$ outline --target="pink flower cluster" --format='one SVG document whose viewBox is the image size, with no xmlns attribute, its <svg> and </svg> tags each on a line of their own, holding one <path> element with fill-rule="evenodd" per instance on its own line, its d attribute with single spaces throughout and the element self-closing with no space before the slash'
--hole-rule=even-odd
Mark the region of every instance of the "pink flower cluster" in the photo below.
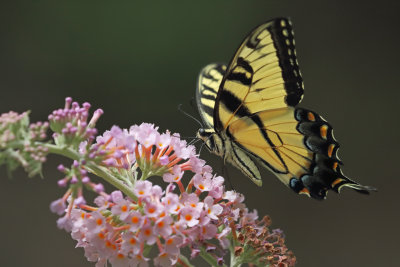
<svg viewBox="0 0 400 267">
<path fill-rule="evenodd" d="M 153 124 L 143 123 L 123 130 L 115 125 L 101 136 L 90 138 L 79 145 L 80 160 L 74 162 L 70 169 L 60 165 L 58 169 L 67 176 L 59 181 L 59 186 L 70 186 L 64 196 L 51 204 L 51 211 L 64 216 L 58 220 L 58 226 L 70 232 L 72 236 L 85 251 L 85 255 L 89 261 L 97 262 L 97 266 L 104 266 L 109 262 L 114 266 L 148 266 L 150 250 L 154 247 L 158 249 L 157 256 L 152 261 L 157 266 L 171 266 L 177 263 L 185 265 L 181 258 L 181 249 L 185 247 L 190 248 L 192 259 L 204 251 L 220 264 L 224 262 L 223 258 L 228 249 L 239 243 L 238 234 L 246 235 L 244 231 L 248 231 L 249 227 L 260 228 L 257 224 L 257 211 L 249 212 L 243 203 L 244 197 L 233 191 L 225 191 L 223 178 L 212 174 L 212 168 L 196 155 L 195 146 L 189 145 L 176 134 L 162 133 Z M 101 185 L 92 183 L 87 175 L 91 169 L 87 163 L 96 163 L 113 178 L 124 184 L 121 189 L 127 196 L 123 195 L 121 191 L 114 191 L 109 196 Z M 67 108 L 54 114 L 53 121 L 63 122 L 66 127 L 73 112 Z M 95 201 L 95 206 L 88 205 L 83 196 L 83 186 L 99 194 Z M 167 184 L 165 189 L 145 179 L 154 176 L 160 176 Z M 75 113 L 80 119 L 71 119 L 75 122 L 88 117 L 84 109 L 75 104 Z M 269 245 L 264 237 L 263 246 Z M 245 253 L 238 253 L 239 257 L 244 255 L 248 258 Z M 59 136 L 66 135 L 62 129 Z M 284 254 L 288 250 L 281 249 Z"/>
<path fill-rule="evenodd" d="M 221 248 L 227 248 L 229 244 L 228 236 L 232 230 L 230 224 L 240 219 L 239 214 L 244 214 L 245 218 L 254 217 L 241 203 L 244 197 L 231 191 L 224 192 L 223 177 L 212 175 L 212 169 L 196 156 L 194 146 L 186 146 L 186 142 L 168 133 L 160 134 L 152 124 L 133 125 L 128 132 L 115 126 L 97 139 L 97 144 L 101 144 L 108 165 L 127 169 L 137 162 L 143 174 L 149 172 L 163 174 L 163 180 L 169 183 L 165 190 L 149 181 L 137 181 L 132 189 L 138 200 L 124 198 L 120 191 L 114 192 L 109 196 L 104 193 L 95 200 L 97 207 L 89 207 L 85 203 L 77 204 L 58 222 L 60 227 L 72 232 L 72 237 L 78 241 L 78 246 L 84 247 L 88 260 L 103 262 L 109 261 L 115 266 L 128 266 L 138 264 L 146 265 L 147 259 L 143 254 L 146 247 L 157 244 L 159 254 L 154 260 L 155 264 L 161 266 L 171 266 L 179 260 L 180 248 L 186 246 L 192 249 L 192 257 L 200 252 L 199 247 L 206 247 L 216 252 L 215 258 L 222 260 L 223 252 L 207 241 L 213 239 L 219 240 Z M 60 210 L 67 207 L 59 200 L 53 203 L 52 210 L 60 214 Z M 186 188 L 181 181 L 186 171 L 193 173 Z M 178 185 L 179 193 L 174 192 L 176 185 Z"/>
<path fill-rule="evenodd" d="M 99 109 L 96 110 L 88 123 L 90 104 L 86 102 L 82 104 L 82 108 L 77 102 L 72 102 L 72 97 L 67 97 L 65 100 L 65 108 L 54 110 L 48 117 L 50 123 L 50 127 L 54 132 L 53 136 L 56 142 L 60 144 L 66 144 L 76 146 L 80 144 L 84 140 L 93 140 L 98 131 L 94 127 L 96 122 L 103 113 L 103 110 Z"/>
<path fill-rule="evenodd" d="M 172 135 L 168 132 L 161 134 L 156 129 L 153 124 L 143 123 L 140 125 L 132 125 L 129 130 L 125 129 L 121 129 L 117 126 L 113 126 L 110 131 L 106 131 L 103 135 L 96 138 L 96 143 L 90 147 L 89 158 L 103 157 L 103 162 L 106 166 L 127 169 L 131 169 L 136 163 L 140 169 L 148 175 L 159 175 L 164 173 L 177 164 L 184 160 L 191 159 L 185 164 L 179 165 L 182 170 L 187 170 L 196 166 L 192 163 L 197 159 L 194 146 L 187 146 L 186 141 L 180 139 L 178 134 Z M 87 143 L 81 144 L 81 153 L 87 153 Z"/>
</svg>

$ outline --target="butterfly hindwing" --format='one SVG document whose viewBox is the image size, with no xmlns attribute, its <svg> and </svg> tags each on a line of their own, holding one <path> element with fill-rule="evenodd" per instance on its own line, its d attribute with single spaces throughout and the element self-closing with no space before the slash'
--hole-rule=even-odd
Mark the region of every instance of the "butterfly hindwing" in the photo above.
<svg viewBox="0 0 400 267">
<path fill-rule="evenodd" d="M 344 186 L 350 187 L 364 193 L 371 188 L 362 186 L 347 178 L 341 171 L 340 167 L 342 163 L 337 156 L 339 145 L 333 136 L 332 127 L 316 113 L 302 108 L 287 107 L 270 111 L 262 111 L 248 117 L 244 117 L 230 124 L 227 129 L 231 135 L 233 142 L 259 160 L 260 163 L 272 171 L 282 182 L 290 187 L 297 193 L 303 193 L 319 199 L 325 198 L 327 190 L 331 189 L 337 192 Z"/>
<path fill-rule="evenodd" d="M 223 64 L 214 63 L 208 65 L 202 69 L 199 75 L 196 93 L 196 100 L 199 111 L 203 121 L 206 124 L 207 128 L 213 128 L 214 125 L 213 120 L 214 109 L 216 97 L 224 75 L 226 71 L 226 66 Z"/>
</svg>

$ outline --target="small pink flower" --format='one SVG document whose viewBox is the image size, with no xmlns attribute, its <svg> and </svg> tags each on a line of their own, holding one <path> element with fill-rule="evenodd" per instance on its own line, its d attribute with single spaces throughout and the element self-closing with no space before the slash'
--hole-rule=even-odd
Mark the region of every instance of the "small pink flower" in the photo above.
<svg viewBox="0 0 400 267">
<path fill-rule="evenodd" d="M 132 258 L 131 263 L 130 267 L 131 266 L 144 267 L 148 267 L 148 263 L 149 259 L 144 257 L 141 253 L 136 255 Z"/>
<path fill-rule="evenodd" d="M 198 217 L 199 219 L 200 212 L 195 209 L 196 208 L 189 207 L 185 207 L 181 210 L 180 215 L 180 221 L 187 225 L 187 226 L 192 227 L 198 223 L 199 222 Z"/>
<path fill-rule="evenodd" d="M 156 144 L 156 141 L 158 138 L 159 133 L 157 131 L 158 128 L 155 128 L 154 125 L 155 124 L 143 123 L 139 126 L 135 126 L 131 127 L 129 133 L 131 134 L 146 148 Z"/>
<path fill-rule="evenodd" d="M 64 213 L 65 213 L 66 207 L 65 199 L 61 198 L 52 202 L 50 206 L 50 210 L 54 213 L 58 213 L 56 214 L 61 215 Z"/>
<path fill-rule="evenodd" d="M 212 179 L 212 185 L 210 190 L 209 191 L 209 195 L 216 199 L 218 199 L 222 198 L 224 192 L 224 188 L 223 184 L 224 182 L 224 178 L 220 176 L 217 176 Z"/>
<path fill-rule="evenodd" d="M 98 233 L 106 227 L 106 218 L 99 212 L 95 211 L 91 213 L 91 217 L 88 221 L 87 227 L 94 233 Z"/>
<path fill-rule="evenodd" d="M 202 211 L 204 204 L 204 203 L 199 201 L 199 197 L 194 193 L 188 194 L 186 192 L 182 194 L 181 199 L 181 204 L 182 202 L 185 206 L 186 207 L 190 207 L 196 210 L 196 212 L 200 214 L 201 210 Z"/>
<path fill-rule="evenodd" d="M 166 216 L 161 218 L 156 221 L 154 225 L 154 233 L 160 235 L 164 237 L 167 237 L 171 235 L 172 231 L 171 224 L 173 221 L 173 219 L 168 215 Z"/>
<path fill-rule="evenodd" d="M 178 208 L 179 202 L 179 196 L 173 193 L 167 193 L 165 197 L 163 198 L 162 199 L 162 204 L 164 205 L 165 209 L 165 211 L 169 213 L 175 214 L 177 213 L 176 209 Z"/>
<path fill-rule="evenodd" d="M 189 160 L 189 162 L 191 166 L 192 171 L 196 173 L 201 173 L 204 165 L 205 165 L 205 161 L 195 156 L 191 156 Z"/>
<path fill-rule="evenodd" d="M 170 183 L 175 182 L 179 182 L 183 176 L 184 173 L 181 169 L 179 165 L 175 165 L 172 169 L 172 172 L 170 173 L 165 173 L 163 176 L 163 180 L 166 182 Z"/>
<path fill-rule="evenodd" d="M 131 202 L 127 200 L 123 200 L 118 201 L 116 205 L 111 208 L 111 211 L 114 215 L 118 215 L 121 220 L 125 220 L 130 214 L 130 206 Z"/>
<path fill-rule="evenodd" d="M 151 182 L 147 181 L 137 181 L 134 190 L 134 192 L 138 198 L 143 198 L 149 196 L 151 196 L 151 192 L 152 186 Z"/>
<path fill-rule="evenodd" d="M 193 178 L 195 187 L 202 192 L 207 191 L 209 191 L 212 187 L 212 181 L 211 179 L 212 175 L 208 173 L 207 173 L 203 175 L 199 174 L 196 174 Z"/>
<path fill-rule="evenodd" d="M 184 159 L 188 159 L 193 156 L 195 155 L 195 147 L 191 145 L 187 146 L 187 144 L 185 140 L 181 140 L 175 136 L 173 136 L 171 140 L 171 145 L 172 143 L 176 154 L 178 158 Z"/>
<path fill-rule="evenodd" d="M 132 235 L 134 234 L 130 232 L 123 234 L 122 239 L 121 249 L 124 253 L 128 253 L 131 252 L 135 255 L 139 253 L 141 245 L 139 241 L 135 235 Z"/>
<path fill-rule="evenodd" d="M 218 220 L 217 214 L 218 215 L 222 214 L 223 208 L 221 205 L 217 204 L 214 205 L 214 201 L 212 197 L 211 196 L 207 196 L 204 200 L 205 205 L 204 207 L 207 213 L 207 216 L 211 218 L 211 219 Z"/>
<path fill-rule="evenodd" d="M 165 133 L 160 135 L 159 135 L 157 139 L 156 144 L 157 148 L 161 149 L 165 149 L 166 148 L 170 145 L 171 139 L 170 133 L 168 132 Z"/>
<path fill-rule="evenodd" d="M 161 204 L 154 201 L 153 202 L 147 201 L 144 202 L 146 203 L 145 206 L 144 211 L 147 217 L 152 218 L 157 217 L 162 211 L 163 207 Z"/>
<path fill-rule="evenodd" d="M 115 253 L 111 254 L 111 255 L 108 260 L 110 260 L 109 261 L 113 267 L 125 267 L 130 265 L 131 259 L 131 258 L 127 256 L 129 255 L 121 252 L 117 253 Z"/>
<path fill-rule="evenodd" d="M 200 229 L 200 236 L 204 239 L 211 239 L 216 237 L 217 233 L 217 227 L 213 224 L 209 224 L 202 226 Z"/>
<path fill-rule="evenodd" d="M 172 255 L 165 252 L 161 252 L 154 260 L 154 264 L 157 266 L 164 267 L 169 267 L 175 265 L 178 259 L 178 256 L 176 255 Z"/>
<path fill-rule="evenodd" d="M 167 238 L 165 242 L 165 251 L 170 254 L 174 255 L 178 255 L 180 252 L 179 246 L 183 243 L 183 239 L 182 236 L 178 235 L 174 235 L 174 236 Z"/>
<path fill-rule="evenodd" d="M 142 227 L 145 217 L 142 216 L 140 212 L 136 211 L 132 211 L 129 215 L 125 220 L 129 225 L 130 226 L 129 230 L 133 232 L 135 232 Z"/>
<path fill-rule="evenodd" d="M 153 228 L 150 223 L 146 223 L 140 230 L 139 239 L 141 242 L 145 241 L 148 245 L 152 245 L 156 242 L 157 238 L 156 234 L 154 232 Z"/>
</svg>

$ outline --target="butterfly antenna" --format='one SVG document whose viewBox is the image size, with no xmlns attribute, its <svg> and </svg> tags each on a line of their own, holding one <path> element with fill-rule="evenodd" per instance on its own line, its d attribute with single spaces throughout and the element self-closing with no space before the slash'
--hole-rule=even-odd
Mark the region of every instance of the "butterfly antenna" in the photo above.
<svg viewBox="0 0 400 267">
<path fill-rule="evenodd" d="M 201 152 L 205 144 L 205 142 L 202 142 L 201 147 L 200 145 L 199 153 L 197 154 L 201 155 Z"/>
<path fill-rule="evenodd" d="M 196 137 L 187 144 L 189 145 L 193 145 L 199 141 L 200 139 Z"/>
<path fill-rule="evenodd" d="M 179 104 L 178 106 L 178 110 L 185 115 L 190 118 L 197 122 L 201 127 L 202 128 L 204 128 L 203 124 L 197 119 L 193 116 L 188 113 L 181 108 L 182 106 L 182 104 Z"/>
</svg>

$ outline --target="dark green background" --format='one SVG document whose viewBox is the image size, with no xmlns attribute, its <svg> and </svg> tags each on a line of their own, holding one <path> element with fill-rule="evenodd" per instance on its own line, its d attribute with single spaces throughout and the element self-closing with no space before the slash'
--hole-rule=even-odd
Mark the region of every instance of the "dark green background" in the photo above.
<svg viewBox="0 0 400 267">
<path fill-rule="evenodd" d="M 63 105 L 65 96 L 70 96 L 79 101 L 89 101 L 95 108 L 102 107 L 105 113 L 97 127 L 102 132 L 115 124 L 124 127 L 143 122 L 153 122 L 163 130 L 168 129 L 192 137 L 198 128 L 197 124 L 177 111 L 177 105 L 182 102 L 186 110 L 197 115 L 190 105 L 190 99 L 194 96 L 197 74 L 204 65 L 213 62 L 227 62 L 246 34 L 255 26 L 276 16 L 290 16 L 293 20 L 299 61 L 305 82 L 306 92 L 301 106 L 317 111 L 334 126 L 336 138 L 341 142 L 340 157 L 345 162 L 344 173 L 362 183 L 377 187 L 379 192 L 366 197 L 346 189 L 340 196 L 330 191 L 327 200 L 321 202 L 294 194 L 277 180 L 271 173 L 264 172 L 264 185 L 259 189 L 233 168 L 228 168 L 234 188 L 245 194 L 248 207 L 258 209 L 260 215 L 269 214 L 275 226 L 283 229 L 287 236 L 287 245 L 298 256 L 298 266 L 398 266 L 399 234 L 399 138 L 398 100 L 400 95 L 399 80 L 399 1 L 351 1 L 245 1 L 172 1 L 83 1 L 59 3 L 59 1 L 32 1 L 22 4 L 12 1 L 0 4 L 0 112 L 32 110 L 32 120 L 45 120 L 52 110 Z M 55 169 L 61 158 L 51 157 L 44 171 L 45 179 L 28 179 L 22 171 L 16 173 L 13 180 L 7 179 L 5 169 L 0 169 L 0 199 L 1 203 L 0 266 L 91 266 L 83 256 L 83 250 L 74 248 L 75 243 L 68 234 L 56 228 L 56 215 L 49 213 L 49 203 L 64 193 L 55 183 L 62 176 Z M 204 150 L 202 157 L 210 160 L 216 171 L 221 171 L 221 161 Z"/>
</svg>

